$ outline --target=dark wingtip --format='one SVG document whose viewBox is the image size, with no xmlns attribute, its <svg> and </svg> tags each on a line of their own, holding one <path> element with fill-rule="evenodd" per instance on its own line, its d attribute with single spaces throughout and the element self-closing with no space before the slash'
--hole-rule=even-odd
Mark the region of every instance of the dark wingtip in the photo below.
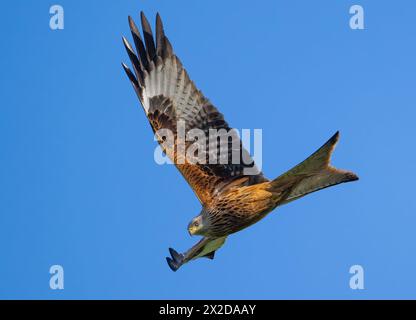
<svg viewBox="0 0 416 320">
<path fill-rule="evenodd" d="M 157 13 L 156 16 L 156 26 L 160 27 L 163 32 L 163 23 L 161 17 L 159 13 Z"/>
<path fill-rule="evenodd" d="M 135 87 L 139 87 L 139 84 L 137 80 L 131 71 L 126 64 L 122 62 L 122 64 L 121 62 L 123 68 L 129 79 L 135 86 Z"/>
<path fill-rule="evenodd" d="M 359 178 L 356 174 L 352 172 L 348 172 L 346 176 L 347 176 L 348 181 L 355 181 L 359 180 Z"/>
<path fill-rule="evenodd" d="M 213 252 L 206 254 L 208 255 L 203 256 L 209 259 L 213 260 L 215 256 L 215 251 L 211 251 Z"/>
<path fill-rule="evenodd" d="M 330 138 L 330 142 L 331 141 L 334 143 L 338 141 L 339 139 L 340 133 L 339 131 L 335 131 L 337 132 Z"/>
<path fill-rule="evenodd" d="M 177 251 L 172 248 L 169 248 L 169 251 L 173 259 L 177 262 L 181 262 L 183 259 L 182 255 L 177 252 Z"/>
<path fill-rule="evenodd" d="M 165 37 L 163 24 L 161 18 L 159 14 L 157 14 L 156 17 L 156 53 L 157 55 L 162 57 L 164 56 L 165 48 Z"/>
<path fill-rule="evenodd" d="M 151 33 L 150 23 L 149 22 L 143 11 L 141 11 L 140 14 L 141 21 L 143 29 L 147 29 L 144 31 L 149 31 Z"/>
<path fill-rule="evenodd" d="M 166 260 L 168 264 L 168 265 L 172 271 L 176 272 L 177 271 L 179 267 L 171 258 L 167 257 L 166 256 Z"/>
<path fill-rule="evenodd" d="M 167 257 L 166 259 L 169 266 L 173 271 L 175 271 L 179 269 L 183 263 L 183 255 L 179 253 L 175 250 L 173 248 L 169 248 L 169 252 L 170 252 L 172 258 Z"/>
<path fill-rule="evenodd" d="M 153 36 L 152 30 L 148 21 L 146 17 L 143 12 L 142 10 L 141 13 L 141 21 L 146 48 L 149 56 L 151 60 L 153 60 L 156 53 L 156 49 L 154 41 Z"/>
<path fill-rule="evenodd" d="M 128 74 L 129 69 L 127 65 L 123 62 L 121 62 L 121 64 L 125 72 Z"/>
<path fill-rule="evenodd" d="M 127 39 L 123 36 L 122 35 L 122 40 L 125 47 L 128 52 L 129 56 L 131 54 L 135 54 L 133 49 L 131 45 Z"/>
<path fill-rule="evenodd" d="M 133 32 L 137 33 L 138 36 L 140 36 L 140 32 L 139 34 L 138 29 L 135 23 L 133 18 L 129 15 L 128 17 L 128 21 L 130 28 Z"/>
</svg>

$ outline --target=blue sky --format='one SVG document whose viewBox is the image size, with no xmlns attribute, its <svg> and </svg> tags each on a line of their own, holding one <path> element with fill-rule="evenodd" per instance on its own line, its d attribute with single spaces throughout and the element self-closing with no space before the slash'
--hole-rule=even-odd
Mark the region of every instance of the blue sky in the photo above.
<svg viewBox="0 0 416 320">
<path fill-rule="evenodd" d="M 52 31 L 49 27 L 51 1 L 18 1 L 6 1 L 0 14 L 1 49 L 0 186 L 0 298 L 44 298 L 53 299 L 234 298 L 280 299 L 295 298 L 336 298 L 357 299 L 380 298 L 416 298 L 416 253 L 414 178 L 414 141 L 416 53 L 414 15 L 416 4 L 410 1 L 259 1 L 254 5 L 253 1 L 79 1 L 59 0 L 65 11 L 65 30 Z M 198 240 L 189 237 L 185 228 L 190 219 L 199 213 L 200 205 L 194 194 L 173 166 L 158 166 L 153 159 L 155 145 L 151 130 L 119 62 L 128 60 L 121 41 L 121 35 L 129 36 L 127 15 L 137 16 L 142 9 L 153 24 L 157 10 L 161 13 L 167 34 L 177 54 L 198 86 L 225 115 L 229 123 L 236 128 L 261 128 L 263 132 L 263 172 L 271 179 L 307 157 L 337 130 L 341 130 L 341 139 L 333 158 L 334 165 L 355 171 L 362 180 L 321 191 L 278 209 L 258 224 L 230 237 L 214 261 L 198 260 L 173 273 L 165 262 L 168 247 L 185 250 Z M 63 265 L 65 273 L 65 290 L 49 289 L 49 267 L 55 264 Z M 350 30 L 349 9 L 352 4 L 361 4 L 365 11 L 365 30 Z M 365 290 L 351 290 L 349 268 L 356 264 L 363 266 L 365 273 Z"/>
</svg>

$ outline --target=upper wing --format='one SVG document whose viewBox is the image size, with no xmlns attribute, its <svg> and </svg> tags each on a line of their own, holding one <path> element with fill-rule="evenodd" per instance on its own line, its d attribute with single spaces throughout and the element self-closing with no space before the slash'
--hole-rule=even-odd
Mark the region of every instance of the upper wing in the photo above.
<svg viewBox="0 0 416 320">
<path fill-rule="evenodd" d="M 200 201 L 204 204 L 209 203 L 216 192 L 233 181 L 238 180 L 238 184 L 255 184 L 266 180 L 256 167 L 248 152 L 243 148 L 237 132 L 230 129 L 223 116 L 194 85 L 180 61 L 174 54 L 171 44 L 165 35 L 159 13 L 156 17 L 156 36 L 155 41 L 148 22 L 142 11 L 141 22 L 143 31 L 144 43 L 136 25 L 129 16 L 129 24 L 138 55 L 127 40 L 123 37 L 124 44 L 133 66 L 134 73 L 123 63 L 124 68 L 138 96 L 153 129 L 163 149 L 177 167 L 193 189 Z M 200 129 L 205 133 L 204 137 L 178 137 L 179 126 L 184 126 L 185 133 L 190 133 L 192 129 Z M 159 129 L 169 129 L 174 135 L 174 144 L 166 143 L 164 135 L 160 133 Z M 178 152 L 181 145 L 177 142 L 185 139 L 183 143 L 186 151 L 192 144 L 195 151 L 190 159 L 186 153 Z M 218 132 L 219 139 L 209 139 L 210 129 L 224 129 Z M 228 152 L 219 153 L 228 144 Z M 251 169 L 248 175 L 246 169 Z"/>
</svg>

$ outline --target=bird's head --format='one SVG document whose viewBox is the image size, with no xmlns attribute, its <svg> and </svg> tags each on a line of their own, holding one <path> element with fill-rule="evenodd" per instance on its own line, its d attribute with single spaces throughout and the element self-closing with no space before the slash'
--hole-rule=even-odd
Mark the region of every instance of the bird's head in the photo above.
<svg viewBox="0 0 416 320">
<path fill-rule="evenodd" d="M 205 229 L 204 220 L 202 215 L 198 215 L 197 217 L 193 218 L 189 224 L 188 225 L 188 231 L 190 235 L 203 235 L 203 233 Z"/>
</svg>

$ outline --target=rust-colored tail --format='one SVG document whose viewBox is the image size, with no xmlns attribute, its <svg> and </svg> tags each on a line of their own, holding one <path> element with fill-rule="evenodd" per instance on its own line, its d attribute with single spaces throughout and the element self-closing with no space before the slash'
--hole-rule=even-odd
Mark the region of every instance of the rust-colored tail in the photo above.
<svg viewBox="0 0 416 320">
<path fill-rule="evenodd" d="M 358 176 L 351 172 L 337 169 L 330 165 L 330 157 L 339 138 L 339 132 L 336 132 L 322 147 L 305 160 L 293 168 L 271 182 L 272 188 L 278 188 L 286 184 L 288 180 L 295 180 L 297 181 L 288 193 L 284 201 L 280 202 L 281 205 L 297 199 L 313 192 L 335 185 L 346 182 L 358 180 Z"/>
</svg>

